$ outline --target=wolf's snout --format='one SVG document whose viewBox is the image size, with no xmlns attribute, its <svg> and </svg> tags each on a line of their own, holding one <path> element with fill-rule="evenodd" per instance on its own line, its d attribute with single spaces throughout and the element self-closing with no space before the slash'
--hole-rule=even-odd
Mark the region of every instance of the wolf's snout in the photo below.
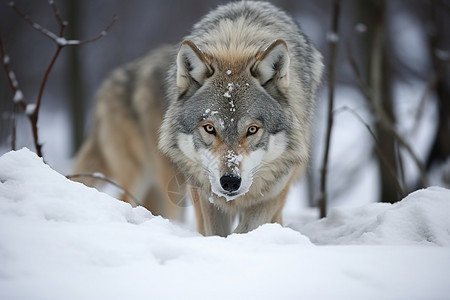
<svg viewBox="0 0 450 300">
<path fill-rule="evenodd" d="M 220 183 L 223 189 L 229 192 L 233 192 L 239 189 L 239 188 L 241 184 L 241 178 L 233 176 L 225 175 L 220 178 Z"/>
</svg>

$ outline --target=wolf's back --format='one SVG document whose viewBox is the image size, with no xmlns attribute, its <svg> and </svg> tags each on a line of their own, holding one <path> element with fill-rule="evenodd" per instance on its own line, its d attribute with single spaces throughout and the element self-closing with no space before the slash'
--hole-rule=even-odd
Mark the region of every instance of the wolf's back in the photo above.
<svg viewBox="0 0 450 300">
<path fill-rule="evenodd" d="M 115 70 L 111 74 L 103 83 L 98 92 L 93 129 L 80 150 L 75 160 L 74 172 L 78 174 L 99 172 L 116 181 L 129 192 L 135 196 L 140 204 L 152 209 L 153 213 L 166 215 L 164 206 L 166 192 L 161 187 L 157 187 L 161 164 L 165 162 L 157 151 L 158 135 L 158 130 L 168 103 L 166 93 L 166 80 L 168 69 L 175 59 L 176 49 L 172 47 L 158 49 L 139 59 Z M 79 177 L 78 181 L 90 186 L 95 186 L 102 183 L 91 177 Z M 153 200 L 147 199 L 151 190 Z M 165 170 L 171 169 L 164 166 Z"/>
</svg>

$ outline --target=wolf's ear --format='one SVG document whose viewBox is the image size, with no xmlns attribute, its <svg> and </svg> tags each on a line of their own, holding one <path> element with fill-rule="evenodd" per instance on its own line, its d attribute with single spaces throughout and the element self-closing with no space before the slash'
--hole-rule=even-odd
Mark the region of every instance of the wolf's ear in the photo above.
<svg viewBox="0 0 450 300">
<path fill-rule="evenodd" d="M 289 85 L 289 69 L 290 59 L 286 41 L 279 39 L 273 42 L 263 51 L 259 52 L 256 56 L 256 62 L 251 71 L 254 77 L 258 79 L 261 85 L 264 85 L 272 80 L 279 88 L 286 89 Z"/>
<path fill-rule="evenodd" d="M 208 56 L 203 53 L 195 44 L 195 43 L 189 40 L 184 40 L 181 44 L 177 57 L 177 83 L 178 89 L 180 94 L 184 93 L 189 87 L 192 83 L 196 83 L 197 85 L 201 85 L 204 83 L 205 79 L 212 75 L 213 71 L 211 67 L 211 62 Z"/>
</svg>

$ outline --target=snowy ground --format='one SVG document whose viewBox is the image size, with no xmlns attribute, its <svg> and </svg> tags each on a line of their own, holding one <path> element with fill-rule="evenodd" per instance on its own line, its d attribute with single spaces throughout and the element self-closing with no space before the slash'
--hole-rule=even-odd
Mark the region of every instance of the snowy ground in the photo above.
<svg viewBox="0 0 450 300">
<path fill-rule="evenodd" d="M 374 203 L 357 208 L 335 209 L 326 219 L 292 223 L 286 228 L 272 224 L 265 225 L 248 234 L 232 235 L 227 238 L 205 237 L 151 214 L 141 207 L 134 208 L 105 194 L 70 181 L 46 165 L 29 150 L 23 149 L 16 152 L 9 152 L 0 157 L 0 299 L 286 299 L 450 299 L 450 190 L 434 187 L 413 193 L 395 205 Z"/>
</svg>

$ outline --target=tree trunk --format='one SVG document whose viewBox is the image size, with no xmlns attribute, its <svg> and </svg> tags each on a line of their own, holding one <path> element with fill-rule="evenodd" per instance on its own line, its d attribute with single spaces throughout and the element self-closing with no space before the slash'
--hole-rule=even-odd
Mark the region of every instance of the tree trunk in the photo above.
<svg viewBox="0 0 450 300">
<path fill-rule="evenodd" d="M 72 123 L 73 141 L 72 148 L 74 152 L 78 150 L 83 140 L 84 136 L 84 86 L 81 79 L 81 68 L 79 51 L 80 47 L 68 47 L 68 74 L 70 106 L 70 111 Z M 80 36 L 79 31 L 80 1 L 76 0 L 68 0 L 67 5 L 68 18 L 69 26 L 67 27 L 69 38 L 74 39 L 79 39 Z"/>
<path fill-rule="evenodd" d="M 396 144 L 395 138 L 391 130 L 381 121 L 385 118 L 377 115 L 381 110 L 385 116 L 393 123 L 395 123 L 395 117 L 393 110 L 391 91 L 391 66 L 387 55 L 388 51 L 387 43 L 385 18 L 386 12 L 386 4 L 385 0 L 372 0 L 361 3 L 358 1 L 359 7 L 358 12 L 363 22 L 368 25 L 366 32 L 361 40 L 361 47 L 363 62 L 362 75 L 368 83 L 371 91 L 371 106 L 375 115 L 375 129 L 377 137 L 377 159 L 379 167 L 380 185 L 380 202 L 386 202 L 393 203 L 401 200 L 402 194 L 398 189 L 396 184 L 398 176 L 397 167 L 397 160 L 395 148 Z"/>
<path fill-rule="evenodd" d="M 431 23 L 432 28 L 429 40 L 429 44 L 433 67 L 437 77 L 436 88 L 436 92 L 438 104 L 438 126 L 432 149 L 427 160 L 427 169 L 431 168 L 435 164 L 442 164 L 450 155 L 450 88 L 449 67 L 448 62 L 450 59 L 449 51 L 444 53 L 442 49 L 448 49 L 450 42 L 448 38 L 450 22 L 448 19 L 448 11 L 445 10 L 445 3 L 436 0 L 432 2 L 431 9 Z"/>
</svg>

